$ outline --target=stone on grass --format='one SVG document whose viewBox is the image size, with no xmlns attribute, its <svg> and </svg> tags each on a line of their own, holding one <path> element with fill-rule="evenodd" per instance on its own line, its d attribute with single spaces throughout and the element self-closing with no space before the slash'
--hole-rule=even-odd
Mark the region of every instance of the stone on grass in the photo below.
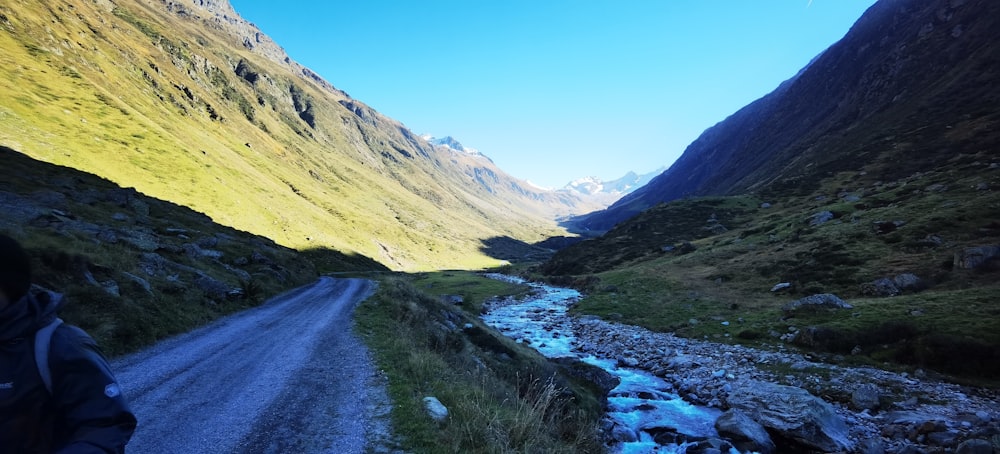
<svg viewBox="0 0 1000 454">
<path fill-rule="evenodd" d="M 436 397 L 428 396 L 423 399 L 426 410 L 431 419 L 438 423 L 442 423 L 448 419 L 448 410 Z"/>
<path fill-rule="evenodd" d="M 967 248 L 960 252 L 955 253 L 953 263 L 954 267 L 961 269 L 974 269 L 979 267 L 991 260 L 1000 256 L 1000 246 L 981 246 L 977 247 Z"/>
<path fill-rule="evenodd" d="M 831 309 L 853 309 L 853 307 L 835 295 L 827 293 L 822 294 L 815 294 L 789 303 L 783 306 L 782 310 L 787 313 L 802 310 Z"/>
<path fill-rule="evenodd" d="M 900 290 L 896 285 L 893 280 L 886 278 L 881 278 L 874 281 L 862 284 L 860 288 L 860 292 L 863 296 L 886 297 L 897 296 L 901 294 Z"/>
</svg>

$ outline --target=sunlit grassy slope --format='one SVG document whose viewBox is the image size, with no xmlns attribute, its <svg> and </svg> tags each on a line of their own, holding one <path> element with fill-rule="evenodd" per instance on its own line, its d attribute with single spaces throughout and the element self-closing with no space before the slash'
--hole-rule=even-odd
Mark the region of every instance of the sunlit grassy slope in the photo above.
<svg viewBox="0 0 1000 454">
<path fill-rule="evenodd" d="M 194 7 L 181 15 L 156 1 L 9 1 L 0 6 L 0 144 L 38 159 L 95 173 L 121 185 L 207 213 L 214 221 L 271 238 L 283 245 L 298 249 L 325 247 L 366 255 L 394 269 L 477 268 L 499 262 L 481 251 L 484 239 L 507 236 L 531 243 L 558 231 L 544 215 L 551 206 L 491 190 L 469 176 L 468 158 L 426 144 L 400 124 L 381 115 L 310 74 L 294 73 L 299 67 L 254 52 L 208 11 Z M 509 179 L 487 162 L 476 163 Z"/>
</svg>

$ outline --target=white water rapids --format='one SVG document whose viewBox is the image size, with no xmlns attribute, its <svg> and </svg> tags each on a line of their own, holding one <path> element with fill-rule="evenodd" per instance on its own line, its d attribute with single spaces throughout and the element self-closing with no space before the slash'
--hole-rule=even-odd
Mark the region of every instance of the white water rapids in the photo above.
<svg viewBox="0 0 1000 454">
<path fill-rule="evenodd" d="M 637 434 L 637 440 L 612 446 L 613 451 L 627 454 L 650 453 L 685 453 L 688 444 L 658 444 L 651 433 L 666 429 L 691 438 L 719 437 L 713 424 L 722 412 L 716 409 L 691 405 L 669 390 L 670 386 L 659 378 L 643 370 L 619 367 L 617 359 L 601 358 L 581 354 L 575 350 L 575 339 L 567 313 L 568 308 L 582 296 L 575 290 L 527 282 L 519 278 L 498 274 L 488 274 L 490 278 L 531 286 L 534 290 L 530 295 L 513 303 L 494 308 L 482 317 L 484 322 L 519 342 L 530 346 L 548 358 L 571 357 L 602 368 L 622 381 L 609 393 L 607 416 L 619 426 L 631 429 Z"/>
</svg>

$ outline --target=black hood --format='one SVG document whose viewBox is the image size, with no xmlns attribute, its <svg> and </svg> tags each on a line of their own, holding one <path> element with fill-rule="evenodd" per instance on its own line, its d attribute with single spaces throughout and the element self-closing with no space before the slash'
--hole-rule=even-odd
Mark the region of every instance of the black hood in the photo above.
<svg viewBox="0 0 1000 454">
<path fill-rule="evenodd" d="M 28 337 L 41 327 L 46 325 L 56 318 L 57 312 L 64 302 L 64 298 L 61 294 L 34 287 L 27 294 L 17 301 L 12 303 L 0 311 L 0 342 L 4 342 L 21 337 Z"/>
</svg>

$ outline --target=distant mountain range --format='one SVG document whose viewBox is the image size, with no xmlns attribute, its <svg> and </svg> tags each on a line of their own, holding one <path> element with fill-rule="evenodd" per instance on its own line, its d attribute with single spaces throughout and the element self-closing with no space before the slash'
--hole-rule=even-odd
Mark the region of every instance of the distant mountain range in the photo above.
<svg viewBox="0 0 1000 454">
<path fill-rule="evenodd" d="M 529 188 L 544 192 L 564 193 L 563 203 L 568 207 L 577 208 L 591 205 L 595 210 L 609 206 L 623 196 L 632 192 L 646 184 L 667 168 L 663 167 L 652 172 L 640 175 L 632 171 L 620 178 L 606 182 L 597 177 L 588 177 L 577 179 L 556 190 L 551 190 L 539 187 L 528 181 L 522 181 L 523 185 Z M 449 136 L 438 138 L 426 134 L 421 136 L 428 143 L 473 156 L 478 156 L 492 163 L 492 160 L 477 149 L 465 146 L 453 137 Z"/>
<path fill-rule="evenodd" d="M 595 177 L 588 177 L 575 180 L 567 184 L 563 189 L 575 191 L 582 194 L 589 195 L 603 194 L 620 197 L 626 194 L 630 193 L 647 184 L 654 178 L 664 171 L 667 167 L 663 167 L 651 172 L 640 175 L 631 170 L 620 178 L 610 181 L 603 181 L 599 178 Z"/>
</svg>

